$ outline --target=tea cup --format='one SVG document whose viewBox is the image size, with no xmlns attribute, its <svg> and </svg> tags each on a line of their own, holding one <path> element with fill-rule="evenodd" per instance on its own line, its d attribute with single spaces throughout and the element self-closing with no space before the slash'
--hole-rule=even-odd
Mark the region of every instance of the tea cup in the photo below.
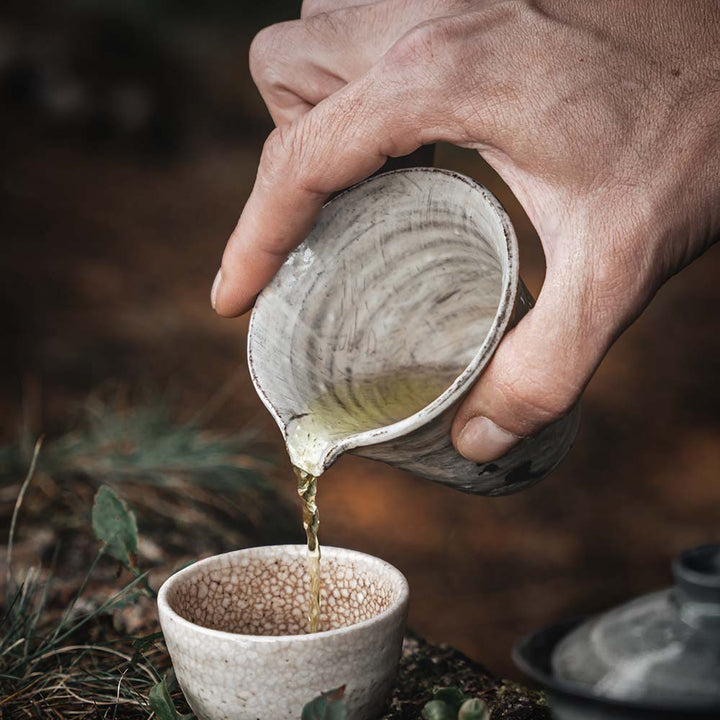
<svg viewBox="0 0 720 720">
<path fill-rule="evenodd" d="M 306 547 L 302 545 L 280 545 L 243 549 L 201 560 L 171 576 L 160 588 L 158 602 L 160 622 L 179 685 L 198 720 L 300 720 L 303 706 L 324 692 L 345 686 L 346 720 L 371 720 L 378 716 L 391 691 L 401 651 L 409 597 L 408 583 L 398 569 L 375 557 L 347 549 L 324 547 L 321 568 L 321 599 L 320 632 L 305 633 L 309 594 L 309 581 L 306 568 Z"/>
</svg>

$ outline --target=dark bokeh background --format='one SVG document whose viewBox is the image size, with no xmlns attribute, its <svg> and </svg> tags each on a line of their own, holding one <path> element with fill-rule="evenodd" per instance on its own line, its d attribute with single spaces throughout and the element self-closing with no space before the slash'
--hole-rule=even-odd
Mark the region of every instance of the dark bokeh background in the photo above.
<svg viewBox="0 0 720 720">
<path fill-rule="evenodd" d="M 222 321 L 209 310 L 209 290 L 226 239 L 250 189 L 262 141 L 271 126 L 247 72 L 247 50 L 253 34 L 265 24 L 298 15 L 298 3 L 167 0 L 80 0 L 65 2 L 6 3 L 0 21 L 0 226 L 2 269 L 0 284 L 0 433 L 3 443 L 64 426 L 71 411 L 89 392 L 111 382 L 133 392 L 159 392 L 190 416 L 223 386 L 228 394 L 210 421 L 221 430 L 252 424 L 280 451 L 279 434 L 251 389 L 245 365 L 246 318 Z M 432 640 L 452 643 L 499 673 L 514 674 L 508 652 L 519 634 L 564 615 L 591 612 L 669 582 L 668 560 L 683 547 L 720 539 L 720 323 L 720 249 L 715 248 L 663 288 L 650 308 L 614 347 L 585 394 L 583 426 L 575 448 L 560 469 L 541 485 L 518 496 L 493 500 L 464 496 L 382 465 L 345 457 L 323 478 L 320 491 L 323 542 L 365 550 L 389 560 L 407 573 L 412 589 L 411 626 Z M 458 169 L 486 183 L 499 195 L 517 224 L 521 240 L 523 276 L 536 294 L 542 282 L 543 260 L 534 232 L 513 198 L 475 154 L 440 146 L 435 164 Z M 291 487 L 289 468 L 283 458 L 278 476 Z"/>
</svg>

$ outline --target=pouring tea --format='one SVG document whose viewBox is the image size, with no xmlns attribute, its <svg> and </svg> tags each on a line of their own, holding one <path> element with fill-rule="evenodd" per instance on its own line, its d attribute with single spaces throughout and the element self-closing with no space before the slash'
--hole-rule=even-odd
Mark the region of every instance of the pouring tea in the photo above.
<svg viewBox="0 0 720 720">
<path fill-rule="evenodd" d="M 309 613 L 309 630 L 317 629 L 320 551 L 318 542 L 317 479 L 344 451 L 381 460 L 463 491 L 493 496 L 516 492 L 540 480 L 560 462 L 573 442 L 578 426 L 578 409 L 492 463 L 477 464 L 459 455 L 451 443 L 450 428 L 456 408 L 487 365 L 504 334 L 529 310 L 533 301 L 518 276 L 518 250 L 515 232 L 503 208 L 486 188 L 457 173 L 433 168 L 414 168 L 378 175 L 348 190 L 327 203 L 310 235 L 290 256 L 270 284 L 259 294 L 251 320 L 248 341 L 248 363 L 255 388 L 280 428 L 299 481 L 298 489 L 303 500 L 313 601 Z"/>
<path fill-rule="evenodd" d="M 512 493 L 539 481 L 561 461 L 571 445 L 578 427 L 578 408 L 492 463 L 477 464 L 456 453 L 449 436 L 454 410 L 485 368 L 504 334 L 532 307 L 532 299 L 519 278 L 517 239 L 506 212 L 486 188 L 457 173 L 433 168 L 414 168 L 378 175 L 351 188 L 327 203 L 312 231 L 258 297 L 251 317 L 248 341 L 248 362 L 254 387 L 283 433 L 293 464 L 317 477 L 345 451 L 380 460 L 464 491 L 492 496 Z M 414 373 L 429 381 L 407 381 Z"/>
</svg>

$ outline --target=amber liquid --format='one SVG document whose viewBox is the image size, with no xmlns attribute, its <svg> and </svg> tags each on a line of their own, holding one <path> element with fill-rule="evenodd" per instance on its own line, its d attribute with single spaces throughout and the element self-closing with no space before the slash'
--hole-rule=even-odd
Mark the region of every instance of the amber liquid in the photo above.
<svg viewBox="0 0 720 720">
<path fill-rule="evenodd" d="M 322 473 L 321 460 L 328 447 L 334 440 L 361 432 L 382 427 L 404 419 L 417 412 L 438 397 L 458 375 L 458 369 L 435 368 L 431 369 L 411 369 L 355 380 L 351 388 L 332 388 L 315 398 L 288 437 L 287 444 L 297 481 L 297 490 L 302 502 L 303 527 L 307 538 L 307 563 L 309 579 L 310 601 L 307 615 L 309 632 L 317 632 L 319 627 L 321 577 L 320 573 L 321 551 L 318 537 L 319 515 L 316 501 L 318 476 Z"/>
<path fill-rule="evenodd" d="M 321 552 L 318 539 L 319 515 L 316 503 L 317 485 L 317 478 L 297 467 L 293 467 L 297 480 L 297 490 L 302 502 L 303 527 L 305 531 L 307 540 L 307 565 L 310 582 L 310 603 L 307 617 L 308 621 L 308 631 L 313 633 L 318 631 L 320 607 L 320 568 Z"/>
</svg>

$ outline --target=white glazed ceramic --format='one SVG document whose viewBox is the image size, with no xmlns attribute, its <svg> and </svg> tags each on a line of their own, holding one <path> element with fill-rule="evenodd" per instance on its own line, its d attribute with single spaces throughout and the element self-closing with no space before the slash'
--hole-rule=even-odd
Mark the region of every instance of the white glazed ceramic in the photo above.
<svg viewBox="0 0 720 720">
<path fill-rule="evenodd" d="M 372 720 L 377 717 L 391 690 L 401 651 L 409 594 L 406 578 L 395 568 L 380 559 L 350 550 L 323 546 L 320 633 L 304 634 L 309 597 L 305 545 L 283 545 L 245 549 L 202 560 L 168 578 L 157 595 L 160 621 L 180 687 L 199 720 L 299 720 L 303 706 L 322 692 L 346 685 L 347 720 Z"/>
<path fill-rule="evenodd" d="M 352 188 L 327 203 L 310 235 L 293 253 L 256 301 L 248 337 L 248 361 L 255 388 L 287 439 L 309 408 L 311 401 L 330 387 L 342 387 L 337 402 L 356 401 L 357 382 L 372 375 L 418 368 L 439 368 L 448 373 L 448 387 L 435 401 L 405 419 L 356 432 L 341 427 L 328 444 L 316 475 L 346 451 L 381 460 L 464 491 L 497 496 L 520 490 L 541 479 L 560 462 L 573 442 L 578 426 L 578 408 L 533 438 L 527 439 L 500 460 L 478 465 L 457 454 L 450 440 L 450 427 L 457 407 L 490 360 L 502 337 L 532 306 L 532 299 L 518 276 L 518 247 L 513 227 L 500 204 L 486 188 L 457 173 L 433 168 L 415 168 L 378 175 Z M 378 398 L 371 412 L 382 418 L 382 398 Z"/>
</svg>

